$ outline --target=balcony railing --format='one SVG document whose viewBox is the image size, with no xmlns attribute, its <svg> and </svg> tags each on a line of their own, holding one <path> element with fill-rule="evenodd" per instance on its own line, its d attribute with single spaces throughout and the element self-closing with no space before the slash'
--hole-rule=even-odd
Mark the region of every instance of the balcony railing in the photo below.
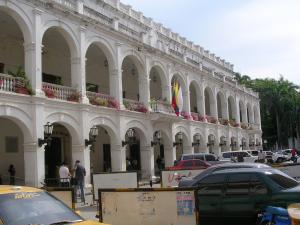
<svg viewBox="0 0 300 225">
<path fill-rule="evenodd" d="M 43 90 L 48 98 L 53 98 L 68 101 L 73 101 L 78 102 L 80 99 L 80 95 L 76 89 L 74 88 L 59 85 L 43 82 L 42 87 Z"/>
<path fill-rule="evenodd" d="M 139 112 L 146 113 L 148 112 L 148 110 L 142 102 L 137 101 L 129 99 L 123 99 L 123 103 L 125 107 L 127 110 Z"/>
<path fill-rule="evenodd" d="M 226 126 L 230 125 L 229 124 L 229 120 L 228 119 L 220 118 L 218 119 L 219 123 L 220 124 Z"/>
<path fill-rule="evenodd" d="M 86 94 L 91 104 L 99 106 L 101 106 L 118 109 L 120 108 L 119 103 L 115 98 L 109 95 L 100 93 L 91 92 L 87 91 Z"/>
<path fill-rule="evenodd" d="M 171 114 L 175 114 L 175 112 L 171 104 L 167 102 L 163 101 L 156 100 L 158 101 L 152 101 L 150 102 L 150 106 L 153 112 L 157 112 Z"/>
<path fill-rule="evenodd" d="M 11 92 L 24 94 L 28 94 L 28 90 L 25 87 L 25 80 L 21 78 L 10 76 L 12 75 L 0 74 L 0 91 Z"/>
</svg>

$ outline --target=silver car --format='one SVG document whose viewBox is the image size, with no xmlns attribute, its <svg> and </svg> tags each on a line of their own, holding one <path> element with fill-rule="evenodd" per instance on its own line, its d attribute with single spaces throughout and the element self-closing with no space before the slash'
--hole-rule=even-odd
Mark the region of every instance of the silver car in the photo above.
<svg viewBox="0 0 300 225">
<path fill-rule="evenodd" d="M 223 163 L 225 164 L 220 164 L 214 165 L 206 169 L 197 175 L 193 177 L 189 177 L 187 178 L 185 177 L 181 178 L 181 179 L 178 186 L 181 187 L 190 187 L 197 186 L 198 181 L 199 181 L 204 177 L 216 171 L 225 170 L 225 169 L 229 169 L 250 168 L 271 168 L 268 165 L 259 163 Z"/>
</svg>

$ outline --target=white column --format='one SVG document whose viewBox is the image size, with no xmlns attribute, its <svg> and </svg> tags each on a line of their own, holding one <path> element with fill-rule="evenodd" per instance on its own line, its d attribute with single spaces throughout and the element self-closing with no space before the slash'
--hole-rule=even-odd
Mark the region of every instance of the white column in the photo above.
<svg viewBox="0 0 300 225">
<path fill-rule="evenodd" d="M 72 155 L 73 167 L 75 164 L 76 160 L 80 160 L 81 164 L 85 168 L 86 172 L 85 182 L 85 186 L 88 187 L 91 185 L 90 170 L 90 147 L 85 147 L 85 145 L 72 145 Z"/>
<path fill-rule="evenodd" d="M 25 72 L 27 76 L 30 81 L 32 88 L 37 96 L 44 96 L 44 92 L 42 90 L 42 62 L 41 57 L 42 37 L 40 36 L 41 24 L 41 15 L 43 11 L 36 9 L 33 10 L 34 16 L 34 24 L 33 39 L 32 41 L 28 43 L 24 43 L 25 59 Z"/>
<path fill-rule="evenodd" d="M 166 98 L 168 102 L 171 102 L 171 97 L 172 99 L 171 92 L 171 87 L 170 85 L 166 85 L 162 87 L 162 95 L 163 99 Z"/>
<path fill-rule="evenodd" d="M 174 164 L 175 159 L 176 161 L 176 148 L 174 147 L 173 146 L 171 142 L 169 145 L 165 144 L 164 146 L 165 160 L 165 167 L 173 166 Z"/>
<path fill-rule="evenodd" d="M 79 14 L 83 14 L 84 0 L 76 0 L 76 9 Z"/>
<path fill-rule="evenodd" d="M 188 112 L 186 113 L 190 114 L 190 99 L 189 90 L 185 90 L 183 93 L 183 111 Z"/>
<path fill-rule="evenodd" d="M 124 146 L 123 148 L 121 144 L 112 144 L 111 147 L 111 156 L 112 172 L 122 171 L 126 171 L 126 149 Z"/>
<path fill-rule="evenodd" d="M 86 82 L 85 61 L 86 61 L 85 54 L 85 34 L 86 30 L 84 27 L 80 27 L 79 34 L 79 39 L 80 47 L 79 51 L 78 56 L 72 56 L 71 61 L 71 73 L 72 87 L 77 88 L 77 90 L 81 93 L 82 99 L 81 98 L 82 103 L 89 103 L 88 99 L 86 96 Z"/>
<path fill-rule="evenodd" d="M 213 90 L 213 95 L 211 100 L 214 102 L 210 102 L 212 110 L 211 112 L 213 117 L 218 118 L 218 114 L 217 99 L 217 95 L 215 90 Z"/>
<path fill-rule="evenodd" d="M 141 146 L 140 148 L 141 154 L 141 166 L 142 178 L 149 178 L 154 175 L 154 165 L 155 167 L 154 160 L 154 148 L 149 145 L 145 146 Z"/>
<path fill-rule="evenodd" d="M 142 76 L 139 77 L 139 88 L 140 102 L 144 103 L 144 105 L 148 108 L 149 108 L 150 96 L 150 87 L 149 83 L 150 83 L 148 78 L 142 75 Z"/>
<path fill-rule="evenodd" d="M 121 110 L 123 107 L 124 109 L 123 102 L 122 85 L 122 70 L 120 69 L 113 69 L 111 70 L 110 71 L 110 76 L 109 80 L 110 86 L 110 95 L 112 96 L 119 102 Z"/>
<path fill-rule="evenodd" d="M 237 123 L 238 123 L 242 122 L 240 120 L 240 111 L 239 102 L 239 98 L 237 98 L 235 99 L 236 103 L 236 110 L 235 114 L 236 112 L 235 118 Z"/>
<path fill-rule="evenodd" d="M 45 158 L 44 154 L 45 154 L 44 146 L 40 147 L 38 147 L 36 142 L 32 142 L 34 143 L 25 143 L 24 146 L 24 157 L 25 177 L 25 186 L 42 187 L 41 183 L 44 183 L 45 175 L 45 163 L 44 158 Z"/>
</svg>

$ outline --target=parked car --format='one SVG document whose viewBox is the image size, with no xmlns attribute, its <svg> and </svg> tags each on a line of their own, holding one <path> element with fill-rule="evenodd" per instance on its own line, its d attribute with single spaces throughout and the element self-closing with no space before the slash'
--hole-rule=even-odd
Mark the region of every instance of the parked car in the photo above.
<svg viewBox="0 0 300 225">
<path fill-rule="evenodd" d="M 55 198 L 43 190 L 29 187 L 21 187 L 0 185 L 0 224 L 7 225 L 17 225 L 40 224 L 45 224 L 49 225 L 58 224 L 89 225 L 98 225 L 103 224 L 98 222 L 85 220 L 81 217 L 59 200 Z"/>
<path fill-rule="evenodd" d="M 288 204 L 300 202 L 300 187 L 298 182 L 292 178 L 278 170 L 270 168 L 240 168 L 239 170 L 235 169 L 229 169 L 216 171 L 202 178 L 197 184 L 198 190 L 197 190 L 199 213 L 200 224 L 255 224 L 256 219 L 258 214 L 269 205 L 287 208 Z"/>
<path fill-rule="evenodd" d="M 222 164 L 214 165 L 206 169 L 197 175 L 193 177 L 185 177 L 181 178 L 181 179 L 178 186 L 181 187 L 193 187 L 197 186 L 197 183 L 204 177 L 217 171 L 229 169 L 251 168 L 271 168 L 271 167 L 265 164 L 257 163 L 226 163 Z"/>
<path fill-rule="evenodd" d="M 206 161 L 211 164 L 216 164 L 228 162 L 230 160 L 219 160 L 217 156 L 215 154 L 207 153 L 192 153 L 190 154 L 182 154 L 181 159 L 181 160 L 198 159 L 205 161 Z"/>
<path fill-rule="evenodd" d="M 279 163 L 281 163 L 289 160 L 289 156 L 286 154 L 288 153 L 284 154 L 285 153 L 281 151 L 277 151 L 275 152 L 274 152 L 272 157 L 274 162 Z"/>
<path fill-rule="evenodd" d="M 171 167 L 168 167 L 165 169 L 170 170 L 192 170 L 201 169 L 205 169 L 211 166 L 212 165 L 207 162 L 202 160 L 196 159 L 192 159 L 188 160 L 181 160 L 175 165 Z"/>
<path fill-rule="evenodd" d="M 243 150 L 239 151 L 232 151 L 222 152 L 220 156 L 220 159 L 225 159 L 229 160 L 233 158 L 235 158 L 235 160 L 240 153 L 243 157 L 245 163 L 246 162 L 252 163 L 257 162 L 258 158 L 257 156 L 254 156 L 248 153 L 247 150 Z"/>
</svg>

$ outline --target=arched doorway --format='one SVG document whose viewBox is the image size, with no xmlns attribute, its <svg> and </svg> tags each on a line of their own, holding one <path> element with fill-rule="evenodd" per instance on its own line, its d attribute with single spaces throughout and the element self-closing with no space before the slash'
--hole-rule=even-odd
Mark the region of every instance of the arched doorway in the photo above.
<svg viewBox="0 0 300 225">
<path fill-rule="evenodd" d="M 104 172 L 111 172 L 112 167 L 111 162 L 111 140 L 110 136 L 108 132 L 105 128 L 101 126 L 97 126 L 98 128 L 98 134 L 95 141 L 91 147 L 90 160 L 91 158 L 91 172 L 95 173 Z"/>
<path fill-rule="evenodd" d="M 190 96 L 190 108 L 191 112 L 195 113 L 199 113 L 200 112 L 198 108 L 197 97 L 197 90 L 195 82 L 192 82 L 190 85 L 189 89 L 190 91 L 189 90 Z"/>
<path fill-rule="evenodd" d="M 247 141 L 245 137 L 244 136 L 241 140 L 241 142 L 240 147 L 243 149 L 241 150 L 246 150 L 247 148 Z"/>
<path fill-rule="evenodd" d="M 141 162 L 140 143 L 140 133 L 138 129 L 136 128 L 129 128 L 126 133 L 125 137 L 125 141 L 122 145 L 126 145 L 126 170 L 129 171 L 141 171 Z"/>
<path fill-rule="evenodd" d="M 208 137 L 208 141 L 207 145 L 208 147 L 209 153 L 214 154 L 216 153 L 217 155 L 216 148 L 216 140 L 215 135 L 211 134 L 209 134 Z"/>
<path fill-rule="evenodd" d="M 227 137 L 225 136 L 221 136 L 220 138 L 219 145 L 221 149 L 221 152 L 227 151 Z"/>
<path fill-rule="evenodd" d="M 12 120 L 4 117 L 0 117 L 0 125 L 1 123 L 0 130 L 0 172 L 2 179 L 2 184 L 9 184 L 9 176 L 8 169 L 11 164 L 15 167 L 16 172 L 15 177 L 16 175 L 15 184 L 18 185 L 25 185 L 25 176 L 24 153 L 24 146 L 23 148 L 24 140 L 24 136 L 22 131 L 18 124 Z"/>
<path fill-rule="evenodd" d="M 247 119 L 246 114 L 245 103 L 244 105 L 243 101 L 240 101 L 239 104 L 240 121 L 243 123 L 245 123 Z"/>
<path fill-rule="evenodd" d="M 226 107 L 225 98 L 224 94 L 222 92 L 218 92 L 217 97 L 217 104 L 218 114 L 218 118 L 227 119 L 226 116 L 227 112 L 225 111 L 227 111 Z"/>
<path fill-rule="evenodd" d="M 72 138 L 67 128 L 62 124 L 58 123 L 54 123 L 53 126 L 53 132 L 52 132 L 50 145 L 45 145 L 45 174 L 46 182 L 48 182 L 48 186 L 51 183 L 56 182 L 59 177 L 59 173 L 58 173 L 60 165 L 64 162 L 69 168 L 70 172 L 73 168 L 72 161 Z"/>
<path fill-rule="evenodd" d="M 206 152 L 206 149 L 204 147 L 205 145 L 203 137 L 200 133 L 196 133 L 193 137 L 193 141 L 192 146 L 194 150 L 194 153 Z"/>
<path fill-rule="evenodd" d="M 231 96 L 229 96 L 228 99 L 228 112 L 229 120 L 234 121 L 236 121 L 236 110 L 235 101 L 233 97 Z"/>
<path fill-rule="evenodd" d="M 213 93 L 211 89 L 212 88 L 206 87 L 204 93 L 205 99 L 204 97 L 205 101 L 205 114 L 208 116 L 215 116 L 216 114 L 214 106 L 215 106 L 215 102 Z"/>
<path fill-rule="evenodd" d="M 181 131 L 177 133 L 176 132 L 175 138 L 175 142 L 173 144 L 174 148 L 175 146 L 176 152 L 176 159 L 177 161 L 181 159 L 182 154 L 184 154 L 184 148 L 188 143 L 188 139 L 185 133 Z"/>
<path fill-rule="evenodd" d="M 166 140 L 166 136 L 162 130 L 158 130 L 154 132 L 153 136 L 153 140 L 151 143 L 152 148 L 153 146 L 154 153 L 154 157 L 155 163 L 154 161 L 155 169 L 155 174 L 158 175 L 161 173 L 159 172 L 165 168 L 165 151 L 164 140 Z"/>
</svg>

